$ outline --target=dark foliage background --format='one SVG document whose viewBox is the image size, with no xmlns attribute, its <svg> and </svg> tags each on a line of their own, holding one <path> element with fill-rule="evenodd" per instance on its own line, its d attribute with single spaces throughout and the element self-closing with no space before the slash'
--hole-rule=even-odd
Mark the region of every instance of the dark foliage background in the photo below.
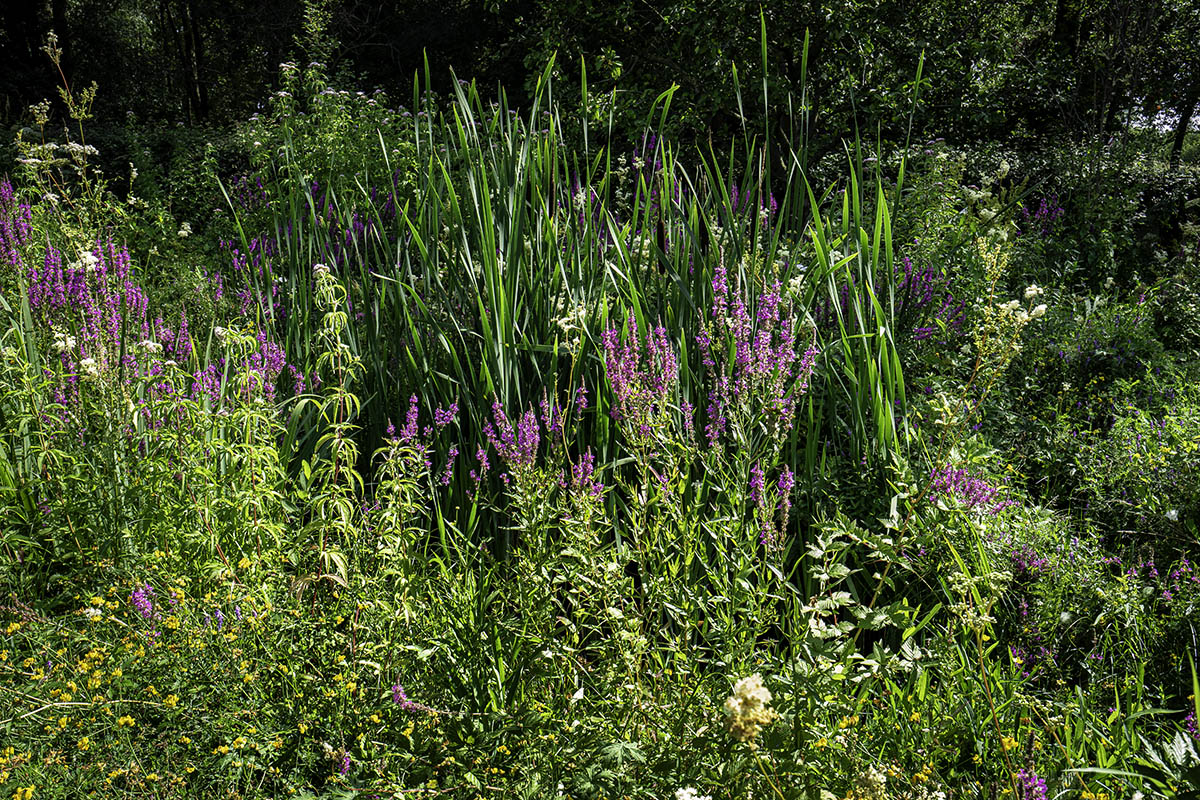
<svg viewBox="0 0 1200 800">
<path fill-rule="evenodd" d="M 1200 9 L 1195 0 L 1028 0 L 1002 3 L 929 1 L 865 4 L 851 0 L 751 2 L 612 0 L 414 0 L 399 2 L 313 1 L 328 20 L 328 53 L 313 53 L 304 31 L 305 3 L 294 0 L 44 0 L 3 4 L 0 14 L 0 114 L 8 125 L 28 124 L 27 106 L 55 93 L 59 80 L 41 49 L 51 29 L 59 36 L 65 76 L 75 86 L 99 83 L 96 125 L 125 124 L 131 116 L 145 125 L 226 125 L 259 110 L 283 60 L 327 56 L 333 68 L 366 88 L 382 87 L 404 98 L 428 60 L 434 86 L 448 89 L 451 71 L 477 79 L 486 94 L 503 84 L 513 105 L 521 105 L 546 59 L 557 53 L 560 97 L 578 97 L 580 66 L 586 67 L 594 116 L 613 117 L 619 131 L 637 131 L 649 99 L 678 83 L 673 116 L 679 132 L 702 141 L 739 127 L 732 62 L 749 97 L 761 96 L 760 8 L 767 24 L 769 96 L 779 98 L 800 85 L 805 35 L 810 36 L 807 96 L 815 148 L 836 147 L 856 118 L 877 121 L 886 136 L 900 134 L 907 123 L 909 91 L 922 52 L 927 59 L 925 94 L 916 121 L 919 130 L 957 141 L 1002 140 L 1033 145 L 1054 138 L 1118 134 L 1134 116 L 1164 115 L 1161 124 L 1172 129 L 1172 153 L 1177 159 L 1200 96 Z M 781 129 L 788 108 L 771 109 Z"/>
</svg>

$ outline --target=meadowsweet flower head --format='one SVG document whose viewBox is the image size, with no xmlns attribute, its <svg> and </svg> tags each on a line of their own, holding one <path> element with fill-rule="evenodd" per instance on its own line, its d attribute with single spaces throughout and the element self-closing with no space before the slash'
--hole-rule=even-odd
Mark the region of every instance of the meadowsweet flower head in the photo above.
<svg viewBox="0 0 1200 800">
<path fill-rule="evenodd" d="M 700 795 L 698 791 L 692 787 L 681 787 L 675 791 L 675 800 L 712 800 L 711 795 Z"/>
<path fill-rule="evenodd" d="M 772 695 L 763 683 L 760 674 L 756 673 L 738 681 L 734 686 L 732 694 L 725 700 L 724 709 L 727 716 L 726 724 L 731 734 L 739 741 L 748 743 L 752 748 L 756 746 L 754 740 L 762 728 L 772 723 L 779 716 L 770 706 Z"/>
<path fill-rule="evenodd" d="M 886 784 L 887 778 L 886 774 L 875 767 L 871 766 L 855 777 L 853 795 L 858 800 L 883 800 L 886 796 Z"/>
</svg>

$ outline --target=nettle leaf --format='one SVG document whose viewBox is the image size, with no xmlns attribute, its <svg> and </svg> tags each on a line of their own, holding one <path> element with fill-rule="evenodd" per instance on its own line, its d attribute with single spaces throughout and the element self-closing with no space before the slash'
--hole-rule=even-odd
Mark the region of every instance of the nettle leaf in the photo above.
<svg viewBox="0 0 1200 800">
<path fill-rule="evenodd" d="M 645 756 L 635 743 L 622 741 L 612 743 L 601 748 L 600 753 L 601 759 L 619 769 L 623 768 L 627 762 L 638 764 L 644 764 L 646 760 Z"/>
</svg>

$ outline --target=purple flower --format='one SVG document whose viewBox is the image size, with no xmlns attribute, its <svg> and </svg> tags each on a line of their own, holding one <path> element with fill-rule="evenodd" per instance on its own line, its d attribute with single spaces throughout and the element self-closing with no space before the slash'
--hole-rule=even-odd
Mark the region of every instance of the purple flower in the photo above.
<svg viewBox="0 0 1200 800">
<path fill-rule="evenodd" d="M 459 449 L 456 445 L 450 447 L 448 451 L 444 471 L 440 479 L 441 486 L 448 486 L 452 478 L 455 461 L 459 454 Z"/>
<path fill-rule="evenodd" d="M 582 493 L 594 498 L 599 498 L 603 492 L 604 484 L 595 478 L 594 457 L 590 449 L 580 457 L 580 461 L 571 468 L 572 477 L 571 486 L 575 492 Z"/>
<path fill-rule="evenodd" d="M 606 372 L 613 396 L 612 416 L 615 420 L 626 423 L 640 440 L 648 437 L 654 420 L 666 411 L 668 398 L 678 380 L 678 362 L 664 327 L 660 323 L 643 342 L 639 335 L 636 317 L 631 313 L 628 319 L 626 334 L 623 339 L 617 328 L 610 328 L 601 336 L 605 352 Z"/>
<path fill-rule="evenodd" d="M 392 696 L 393 702 L 400 706 L 401 709 L 411 713 L 423 710 L 423 707 L 409 699 L 403 687 L 397 683 L 392 688 Z"/>
<path fill-rule="evenodd" d="M 1000 488 L 992 485 L 964 469 L 955 469 L 948 465 L 937 470 L 933 474 L 929 494 L 931 502 L 943 499 L 956 502 L 969 511 L 979 509 L 985 510 L 994 516 L 1006 507 L 1016 504 L 1011 500 L 999 500 Z"/>
<path fill-rule="evenodd" d="M 760 464 L 757 462 L 751 467 L 751 475 L 748 484 L 749 494 L 751 502 L 755 505 L 761 507 L 764 499 L 763 491 L 764 485 L 764 474 Z"/>
<path fill-rule="evenodd" d="M 399 432 L 399 438 L 402 443 L 409 443 L 416 439 L 418 435 L 418 410 L 419 408 L 417 395 L 413 394 L 410 398 L 405 424 Z"/>
<path fill-rule="evenodd" d="M 1017 800 L 1047 800 L 1048 795 L 1046 781 L 1037 775 L 1035 771 L 1023 768 L 1017 774 Z"/>
<path fill-rule="evenodd" d="M 152 588 L 149 584 L 142 584 L 134 589 L 131 595 L 131 601 L 137 611 L 144 619 L 149 620 L 157 616 L 154 609 L 153 596 L 154 592 Z"/>
<path fill-rule="evenodd" d="M 540 437 L 536 415 L 531 408 L 521 416 L 515 429 L 503 410 L 498 398 L 493 400 L 493 420 L 484 422 L 484 433 L 490 443 L 509 467 L 518 471 L 531 468 L 535 460 L 540 442 Z M 477 454 L 483 472 L 487 469 L 486 456 L 481 448 Z"/>
<path fill-rule="evenodd" d="M 458 413 L 458 407 L 457 402 L 452 402 L 449 407 L 444 409 L 440 407 L 434 410 L 434 420 L 435 424 L 439 429 L 444 427 L 454 421 Z"/>
</svg>

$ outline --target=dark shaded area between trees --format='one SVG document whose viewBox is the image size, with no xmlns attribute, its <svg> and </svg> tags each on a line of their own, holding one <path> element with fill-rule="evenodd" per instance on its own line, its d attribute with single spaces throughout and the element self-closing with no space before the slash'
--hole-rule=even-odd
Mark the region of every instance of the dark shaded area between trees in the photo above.
<svg viewBox="0 0 1200 800">
<path fill-rule="evenodd" d="M 477 80 L 486 94 L 503 85 L 513 106 L 525 101 L 542 67 L 555 54 L 558 99 L 579 105 L 581 65 L 587 68 L 589 116 L 626 134 L 640 130 L 645 110 L 659 93 L 678 83 L 672 106 L 677 133 L 694 141 L 723 141 L 740 126 L 732 63 L 746 98 L 762 98 L 764 60 L 760 46 L 760 10 L 767 34 L 766 85 L 780 136 L 796 135 L 782 129 L 789 90 L 800 96 L 805 34 L 809 36 L 806 95 L 815 148 L 835 147 L 860 118 L 881 126 L 883 138 L 903 138 L 910 110 L 911 86 L 922 52 L 928 63 L 914 130 L 954 141 L 998 140 L 1031 146 L 1053 139 L 1121 134 L 1133 121 L 1156 119 L 1172 133 L 1171 158 L 1178 160 L 1200 99 L 1200 4 L 1195 0 L 1032 0 L 1025 2 L 881 2 L 869 8 L 847 0 L 820 2 L 674 2 L 559 0 L 486 0 L 310 3 L 328 22 L 325 54 L 305 36 L 305 3 L 289 0 L 45 0 L 5 3 L 0 10 L 0 113 L 7 126 L 29 124 L 28 106 L 56 93 L 60 80 L 41 50 L 51 29 L 58 35 L 65 76 L 75 87 L 99 83 L 95 125 L 224 126 L 259 110 L 285 59 L 329 58 L 331 70 L 365 88 L 382 87 L 401 99 L 411 96 L 412 78 L 429 64 L 433 86 L 448 90 L 452 73 Z"/>
</svg>

